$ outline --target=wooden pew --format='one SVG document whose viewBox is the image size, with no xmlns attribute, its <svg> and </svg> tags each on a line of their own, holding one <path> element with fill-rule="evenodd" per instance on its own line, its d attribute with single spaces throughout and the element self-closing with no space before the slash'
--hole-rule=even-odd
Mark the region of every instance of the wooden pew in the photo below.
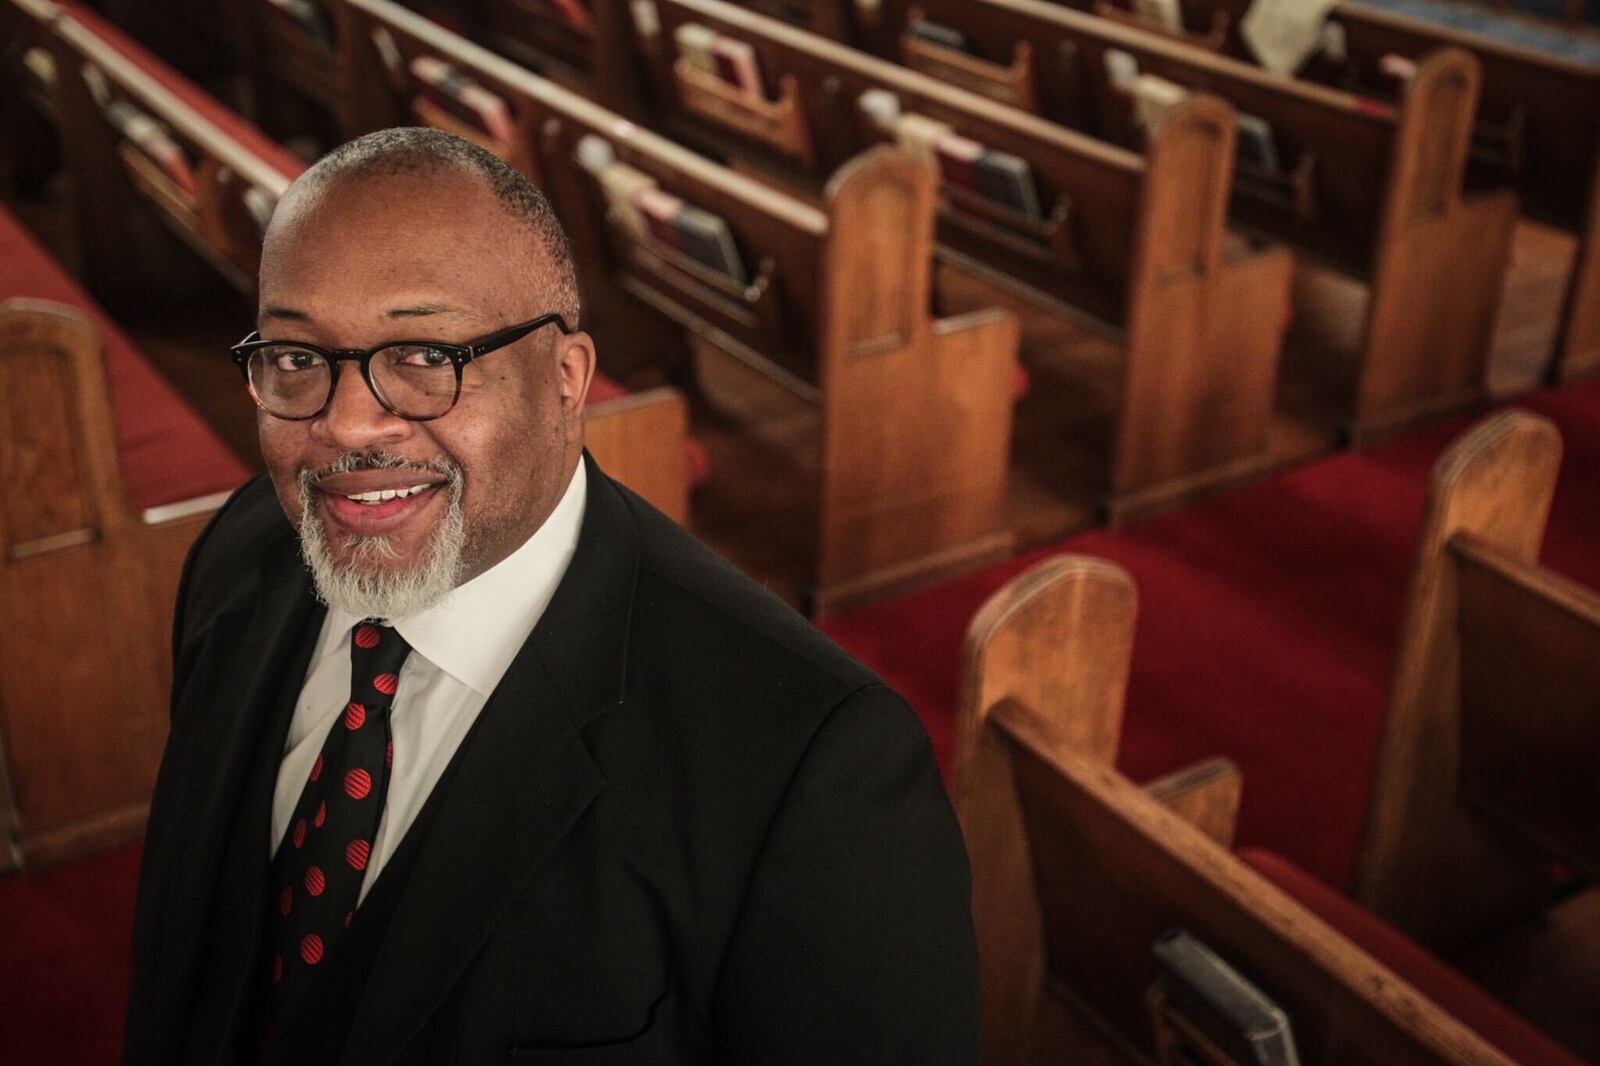
<svg viewBox="0 0 1600 1066">
<path fill-rule="evenodd" d="M 1177 927 L 1199 938 L 1287 1013 L 1302 1064 L 1508 1063 L 1513 1061 L 1229 852 L 1241 781 L 1233 766 L 1217 759 L 1140 788 L 1114 770 L 1134 628 L 1136 591 L 1128 574 L 1108 563 L 1083 556 L 1060 556 L 1039 564 L 996 594 L 975 616 L 967 635 L 953 794 L 974 867 L 974 915 L 979 940 L 986 1061 L 997 1064 L 1230 1061 L 1176 1056 L 1174 1044 L 1196 1020 L 1175 996 L 1162 997 L 1153 942 Z"/>
<path fill-rule="evenodd" d="M 1023 86 L 1042 114 L 1120 143 L 1137 143 L 1141 135 L 1130 95 L 1114 86 L 1106 55 L 1119 52 L 1135 60 L 1138 70 L 1194 92 L 1213 93 L 1272 128 L 1282 165 L 1276 169 L 1241 161 L 1233 180 L 1232 217 L 1251 229 L 1286 241 L 1302 254 L 1368 283 L 1371 297 L 1361 332 L 1353 382 L 1346 382 L 1353 437 L 1383 432 L 1428 415 L 1470 404 L 1484 395 L 1486 364 L 1508 259 L 1517 201 L 1510 191 L 1463 196 L 1462 189 L 1479 81 L 1477 61 L 1457 49 L 1428 55 L 1399 107 L 1264 72 L 1248 63 L 1194 49 L 1183 42 L 1037 0 L 883 0 L 881 36 L 894 42 L 892 54 L 907 64 L 1026 106 L 1030 100 L 1005 85 Z M 980 59 L 914 39 L 907 30 L 916 15 L 962 31 Z"/>
<path fill-rule="evenodd" d="M 1393 97 L 1395 81 L 1380 71 L 1385 56 L 1416 60 L 1442 48 L 1456 48 L 1473 54 L 1483 69 L 1471 161 L 1472 178 L 1516 188 L 1525 215 L 1575 234 L 1578 245 L 1548 376 L 1554 383 L 1600 373 L 1600 69 L 1488 36 L 1414 18 L 1353 1 L 1335 4 L 1327 17 L 1343 36 L 1344 61 L 1315 56 L 1298 76 L 1378 97 Z M 1185 6 L 1192 19 L 1219 18 L 1235 26 L 1249 6 L 1244 0 L 1193 0 Z M 1229 52 L 1243 59 L 1254 58 L 1248 46 L 1233 32 Z"/>
<path fill-rule="evenodd" d="M 0 868 L 50 863 L 138 837 L 165 736 L 170 665 L 168 633 L 178 577 L 187 548 L 223 496 L 247 477 L 245 469 L 69 278 L 7 214 L 0 215 L 0 470 L 11 487 L 0 504 L 0 761 L 8 780 L 0 783 Z"/>
<path fill-rule="evenodd" d="M 934 189 L 928 171 L 902 153 L 884 149 L 861 157 L 835 176 L 819 209 L 683 149 L 384 0 L 351 0 L 355 30 L 347 35 L 350 112 L 358 130 L 420 120 L 460 130 L 513 161 L 546 190 L 569 232 L 589 294 L 622 292 L 717 348 L 732 353 L 817 403 L 820 419 L 813 607 L 822 613 L 858 596 L 1002 551 L 1009 542 L 1003 511 L 1017 328 L 1014 318 L 995 311 L 935 321 L 928 312 Z M 722 218 L 736 236 L 751 275 L 743 285 L 632 228 L 608 204 L 597 179 L 580 161 L 587 148 L 600 146 L 684 201 Z M 507 142 L 493 141 L 432 106 L 405 79 L 418 56 L 447 63 L 505 102 L 514 134 Z M 637 341 L 598 314 L 592 319 L 602 352 Z"/>
<path fill-rule="evenodd" d="M 665 386 L 632 393 L 598 372 L 591 385 L 585 413 L 585 445 L 608 475 L 623 483 L 677 522 L 687 523 L 689 516 L 689 489 L 697 473 L 691 467 L 705 463 L 703 452 L 688 438 L 688 407 L 680 391 Z"/>
<path fill-rule="evenodd" d="M 72 175 L 84 274 L 90 288 L 113 308 L 166 302 L 211 280 L 195 281 L 194 256 L 240 291 L 253 293 L 262 231 L 279 196 L 302 167 L 296 159 L 110 25 L 87 11 L 74 9 L 58 18 L 52 40 L 64 157 Z M 143 150 L 115 122 L 135 122 L 126 129 L 158 130 L 153 149 Z M 153 232 L 158 227 L 192 253 L 187 258 Z"/>
<path fill-rule="evenodd" d="M 1556 482 L 1562 444 L 1555 427 L 1543 418 L 1514 410 L 1494 417 L 1457 442 L 1435 467 L 1400 637 L 1398 657 L 1357 867 L 1356 896 L 1363 904 L 1426 943 L 1448 949 L 1534 914 L 1557 894 L 1550 861 L 1557 858 L 1590 881 L 1600 878 L 1600 824 L 1596 821 L 1600 720 L 1595 713 L 1600 684 L 1600 596 L 1538 566 L 1537 558 Z"/>
<path fill-rule="evenodd" d="M 1249 251 L 1228 245 L 1224 227 L 1234 139 L 1232 115 L 1217 99 L 1197 98 L 1165 119 L 1140 157 L 798 29 L 716 0 L 654 0 L 659 31 L 639 38 L 653 70 L 663 127 L 791 183 L 816 186 L 855 153 L 896 136 L 861 110 L 866 94 L 893 94 L 901 112 L 948 124 L 959 135 L 1026 161 L 1040 198 L 1040 217 L 1031 217 L 944 180 L 938 254 L 953 269 L 974 275 L 1058 311 L 1112 339 L 1123 357 L 1114 393 L 1112 460 L 1100 488 L 1113 520 L 1126 519 L 1242 475 L 1264 463 L 1292 269 L 1283 250 Z M 753 45 L 766 80 L 779 91 L 776 103 L 740 95 L 677 56 L 673 36 L 692 24 Z"/>
</svg>

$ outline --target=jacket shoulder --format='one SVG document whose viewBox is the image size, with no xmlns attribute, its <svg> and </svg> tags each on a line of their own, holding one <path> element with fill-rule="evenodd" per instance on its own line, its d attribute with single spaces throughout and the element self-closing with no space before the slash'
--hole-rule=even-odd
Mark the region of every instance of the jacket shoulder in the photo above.
<svg viewBox="0 0 1600 1066">
<path fill-rule="evenodd" d="M 178 606 L 179 637 L 185 628 L 201 627 L 212 618 L 259 595 L 259 562 L 270 553 L 281 551 L 295 536 L 268 478 L 260 474 L 238 490 L 211 519 L 190 550 L 185 566 Z"/>
</svg>

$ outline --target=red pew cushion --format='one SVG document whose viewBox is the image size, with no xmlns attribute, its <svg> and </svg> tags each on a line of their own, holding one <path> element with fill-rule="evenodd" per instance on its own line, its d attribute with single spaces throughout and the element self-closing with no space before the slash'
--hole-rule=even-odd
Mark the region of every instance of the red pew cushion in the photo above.
<svg viewBox="0 0 1600 1066">
<path fill-rule="evenodd" d="M 1239 852 L 1240 859 L 1461 1022 L 1522 1066 L 1584 1066 L 1584 1061 L 1543 1034 L 1531 1024 L 1391 926 L 1272 851 L 1247 847 Z"/>
<path fill-rule="evenodd" d="M 79 3 L 70 1 L 61 5 L 70 16 L 88 29 L 231 138 L 288 178 L 297 177 L 305 168 L 305 164 L 242 117 L 212 97 L 100 15 Z"/>
<path fill-rule="evenodd" d="M 704 446 L 692 438 L 685 440 L 686 468 L 688 482 L 691 487 L 701 485 L 710 474 L 710 458 Z M 593 377 L 587 397 L 588 404 L 599 404 L 628 395 L 629 390 L 614 380 L 597 371 Z"/>
<path fill-rule="evenodd" d="M 81 309 L 96 323 L 104 338 L 105 362 L 118 443 L 118 456 L 128 502 L 135 511 L 234 489 L 250 476 L 247 469 L 140 354 L 115 325 L 10 215 L 0 210 L 0 301 L 21 297 L 51 300 Z"/>
</svg>

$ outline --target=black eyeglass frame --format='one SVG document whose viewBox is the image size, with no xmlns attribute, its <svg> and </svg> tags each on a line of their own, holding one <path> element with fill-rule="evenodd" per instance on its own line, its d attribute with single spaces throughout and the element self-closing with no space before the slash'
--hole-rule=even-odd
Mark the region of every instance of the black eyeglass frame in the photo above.
<svg viewBox="0 0 1600 1066">
<path fill-rule="evenodd" d="M 384 409 L 397 417 L 416 422 L 432 421 L 449 413 L 459 399 L 463 368 L 471 361 L 512 344 L 553 322 L 565 336 L 573 333 L 559 312 L 550 312 L 525 322 L 508 327 L 466 344 L 455 344 L 429 340 L 394 340 L 368 349 L 329 349 L 307 342 L 292 340 L 263 340 L 256 330 L 231 348 L 232 357 L 240 369 L 252 398 L 259 407 L 273 417 L 289 421 L 305 421 L 316 418 L 325 411 L 338 385 L 340 362 L 358 361 L 363 381 Z M 421 347 L 439 351 L 449 358 L 454 369 L 455 387 L 449 405 L 437 415 L 415 417 L 396 410 L 373 380 L 370 368 L 375 353 L 394 347 Z M 273 411 L 263 403 L 250 377 L 249 360 L 256 351 L 277 346 L 300 348 L 321 356 L 328 363 L 330 374 L 328 391 L 323 403 L 312 413 L 302 416 L 284 416 Z"/>
</svg>

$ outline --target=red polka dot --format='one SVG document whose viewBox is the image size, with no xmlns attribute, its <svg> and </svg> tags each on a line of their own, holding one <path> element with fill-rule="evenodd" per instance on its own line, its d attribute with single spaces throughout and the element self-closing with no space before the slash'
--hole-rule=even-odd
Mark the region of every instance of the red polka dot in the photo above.
<svg viewBox="0 0 1600 1066">
<path fill-rule="evenodd" d="M 274 955 L 271 968 L 271 979 L 274 984 L 281 984 L 283 978 L 284 968 L 284 962 L 281 955 Z"/>
<path fill-rule="evenodd" d="M 305 886 L 308 893 L 314 897 L 320 897 L 326 887 L 326 880 L 323 871 L 318 867 L 313 865 L 308 868 L 305 875 Z"/>
<path fill-rule="evenodd" d="M 324 763 L 324 757 L 320 752 L 310 772 L 309 780 L 314 782 L 319 779 L 323 769 Z"/>
<path fill-rule="evenodd" d="M 347 912 L 344 918 L 344 924 L 347 928 L 350 925 L 353 919 L 353 912 Z"/>
<path fill-rule="evenodd" d="M 319 935 L 312 933 L 303 937 L 300 944 L 300 953 L 303 961 L 309 965 L 315 965 L 322 959 L 324 951 L 324 945 Z"/>
<path fill-rule="evenodd" d="M 364 725 L 367 713 L 365 708 L 361 703 L 352 702 L 347 705 L 344 717 L 344 725 L 347 730 L 357 730 Z"/>
<path fill-rule="evenodd" d="M 291 885 L 284 885 L 281 890 L 279 900 L 279 909 L 281 914 L 285 916 L 289 915 L 292 909 L 293 899 L 293 890 Z"/>
<path fill-rule="evenodd" d="M 348 844 L 346 851 L 346 858 L 349 865 L 356 870 L 365 870 L 370 856 L 371 847 L 370 843 L 362 838 Z"/>
<path fill-rule="evenodd" d="M 327 812 L 326 803 L 322 802 L 319 806 L 313 822 L 314 826 L 318 828 L 322 827 L 325 821 Z"/>
<path fill-rule="evenodd" d="M 302 818 L 295 823 L 292 836 L 294 847 L 298 848 L 302 846 L 304 842 L 307 830 L 307 825 L 306 820 Z"/>
<path fill-rule="evenodd" d="M 385 758 L 385 765 L 392 768 L 393 762 L 394 747 L 392 739 L 386 743 Z"/>
<path fill-rule="evenodd" d="M 359 648 L 368 649 L 374 648 L 380 643 L 380 632 L 376 626 L 364 625 L 357 628 L 354 639 Z"/>
<path fill-rule="evenodd" d="M 368 795 L 371 790 L 372 782 L 371 775 L 364 769 L 357 768 L 348 772 L 344 779 L 344 789 L 351 798 L 361 799 Z"/>
<path fill-rule="evenodd" d="M 378 675 L 373 679 L 373 687 L 379 692 L 386 695 L 394 695 L 398 685 L 398 678 L 396 674 L 386 673 Z"/>
</svg>

